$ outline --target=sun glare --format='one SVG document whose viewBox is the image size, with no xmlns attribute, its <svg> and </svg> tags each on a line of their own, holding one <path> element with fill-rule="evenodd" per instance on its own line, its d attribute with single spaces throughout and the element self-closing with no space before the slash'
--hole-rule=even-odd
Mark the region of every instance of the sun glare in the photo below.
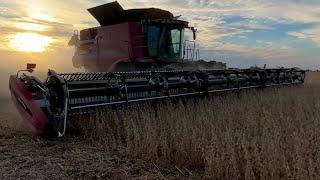
<svg viewBox="0 0 320 180">
<path fill-rule="evenodd" d="M 46 50 L 46 49 L 49 45 L 53 41 L 52 38 L 47 36 L 41 35 L 34 33 L 19 33 L 12 35 L 10 38 L 10 48 L 16 51 L 27 52 L 42 52 Z"/>
</svg>

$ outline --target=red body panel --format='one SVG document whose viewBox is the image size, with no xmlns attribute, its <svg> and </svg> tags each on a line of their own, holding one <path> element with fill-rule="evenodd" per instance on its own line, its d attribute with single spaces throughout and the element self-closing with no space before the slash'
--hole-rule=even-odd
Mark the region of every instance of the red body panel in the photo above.
<svg viewBox="0 0 320 180">
<path fill-rule="evenodd" d="M 127 22 L 123 23 L 114 25 L 82 30 L 80 33 L 80 45 L 77 50 L 73 58 L 73 62 L 75 67 L 81 67 L 83 66 L 87 69 L 94 71 L 113 71 L 117 64 L 124 62 L 129 62 L 133 59 L 136 59 L 144 57 L 143 40 L 141 24 L 136 22 Z"/>
<path fill-rule="evenodd" d="M 48 122 L 47 116 L 45 114 L 42 110 L 38 105 L 36 101 L 32 99 L 32 95 L 28 90 L 26 86 L 23 81 L 20 80 L 16 75 L 12 75 L 11 77 L 10 75 L 9 85 L 11 93 L 12 99 L 23 120 L 24 120 L 28 123 L 31 124 L 33 131 L 37 134 L 42 134 L 45 126 Z"/>
</svg>

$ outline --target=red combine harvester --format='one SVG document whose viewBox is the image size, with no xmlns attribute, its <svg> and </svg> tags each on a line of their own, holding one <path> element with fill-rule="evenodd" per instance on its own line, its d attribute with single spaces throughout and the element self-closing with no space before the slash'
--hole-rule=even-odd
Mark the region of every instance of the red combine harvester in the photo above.
<svg viewBox="0 0 320 180">
<path fill-rule="evenodd" d="M 31 74 L 35 68 L 35 64 L 28 64 L 26 70 L 19 71 L 14 75 L 10 76 L 9 85 L 13 101 L 24 120 L 30 124 L 36 134 L 48 136 L 61 137 L 65 136 L 70 116 L 95 112 L 96 108 L 155 100 L 195 96 L 207 96 L 211 94 L 249 89 L 294 85 L 303 83 L 305 78 L 305 71 L 298 68 L 288 68 L 270 69 L 262 68 L 201 70 L 192 68 L 192 60 L 197 59 L 198 54 L 194 47 L 190 49 L 183 41 L 184 28 L 190 28 L 193 32 L 195 40 L 195 29 L 189 27 L 187 22 L 178 20 L 170 12 L 158 9 L 137 9 L 125 10 L 116 2 L 89 9 L 91 13 L 100 23 L 102 27 L 87 29 L 80 31 L 80 40 L 76 32 L 68 44 L 77 46 L 73 61 L 75 67 L 83 67 L 88 71 L 96 71 L 98 72 L 75 73 L 57 73 L 53 70 L 49 70 L 47 79 L 43 82 Z M 175 67 L 183 67 L 179 71 Z"/>
<path fill-rule="evenodd" d="M 92 8 L 88 10 L 96 19 L 100 23 L 101 27 L 85 29 L 80 31 L 80 40 L 77 30 L 68 45 L 76 45 L 76 52 L 73 58 L 73 65 L 77 68 L 84 67 L 86 70 L 94 72 L 109 71 L 131 71 L 144 70 L 159 68 L 163 68 L 171 64 L 177 64 L 181 66 L 188 64 L 190 65 L 190 61 L 199 58 L 199 51 L 196 49 L 194 41 L 184 41 L 184 32 L 186 28 L 192 30 L 195 39 L 196 30 L 192 27 L 188 27 L 188 22 L 180 20 L 171 13 L 167 11 L 155 8 L 141 9 L 134 9 L 124 10 L 117 2 L 113 2 L 100 6 Z"/>
</svg>

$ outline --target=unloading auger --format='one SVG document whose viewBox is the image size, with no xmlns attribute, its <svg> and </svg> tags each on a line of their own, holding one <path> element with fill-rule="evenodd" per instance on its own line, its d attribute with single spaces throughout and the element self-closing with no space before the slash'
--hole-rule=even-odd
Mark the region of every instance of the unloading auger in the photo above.
<svg viewBox="0 0 320 180">
<path fill-rule="evenodd" d="M 28 72 L 33 72 L 34 65 L 28 65 L 27 72 L 19 71 L 17 74 L 10 77 L 10 89 L 13 101 L 24 120 L 30 123 L 35 133 L 40 135 L 62 137 L 65 135 L 68 124 L 68 120 L 72 115 L 94 109 L 98 107 L 106 107 L 116 105 L 173 98 L 192 96 L 208 96 L 219 92 L 236 91 L 247 89 L 263 88 L 277 86 L 283 86 L 299 84 L 303 83 L 305 78 L 305 71 L 297 68 L 288 69 L 284 68 L 278 69 L 261 69 L 257 68 L 245 69 L 237 69 L 190 71 L 150 71 L 128 72 L 107 72 L 85 73 L 57 73 L 49 69 L 47 79 L 43 82 Z"/>
</svg>

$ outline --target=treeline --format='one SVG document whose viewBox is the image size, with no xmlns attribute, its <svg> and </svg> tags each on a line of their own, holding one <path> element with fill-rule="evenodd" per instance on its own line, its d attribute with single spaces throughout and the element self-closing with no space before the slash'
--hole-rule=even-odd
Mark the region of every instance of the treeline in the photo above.
<svg viewBox="0 0 320 180">
<path fill-rule="evenodd" d="M 196 63 L 200 68 L 205 69 L 226 69 L 227 67 L 226 63 L 214 61 L 215 60 L 201 60 L 203 59 L 196 61 Z"/>
</svg>

